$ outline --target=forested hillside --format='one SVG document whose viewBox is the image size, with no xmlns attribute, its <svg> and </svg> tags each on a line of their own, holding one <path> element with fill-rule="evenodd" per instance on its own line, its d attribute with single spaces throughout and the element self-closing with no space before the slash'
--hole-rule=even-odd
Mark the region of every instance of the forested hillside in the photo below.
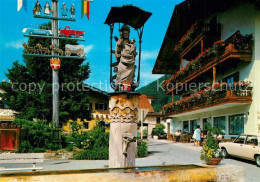
<svg viewBox="0 0 260 182">
<path fill-rule="evenodd" d="M 162 107 L 166 104 L 170 102 L 171 102 L 171 95 L 165 95 L 165 93 L 159 85 L 165 80 L 165 76 L 162 76 L 162 77 L 155 81 L 137 90 L 137 92 L 150 96 L 155 96 L 155 100 L 152 103 L 153 109 L 154 107 L 155 112 L 160 112 Z"/>
</svg>

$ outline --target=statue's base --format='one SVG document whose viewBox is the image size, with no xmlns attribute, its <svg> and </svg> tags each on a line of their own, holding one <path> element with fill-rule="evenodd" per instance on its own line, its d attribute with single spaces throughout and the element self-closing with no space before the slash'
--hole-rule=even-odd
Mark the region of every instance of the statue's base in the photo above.
<svg viewBox="0 0 260 182">
<path fill-rule="evenodd" d="M 110 99 L 109 103 L 110 111 L 110 129 L 109 152 L 109 167 L 114 168 L 130 166 L 134 166 L 135 164 L 136 144 L 135 140 L 137 129 L 138 108 L 139 102 L 139 93 L 135 92 L 115 92 L 110 94 Z"/>
</svg>

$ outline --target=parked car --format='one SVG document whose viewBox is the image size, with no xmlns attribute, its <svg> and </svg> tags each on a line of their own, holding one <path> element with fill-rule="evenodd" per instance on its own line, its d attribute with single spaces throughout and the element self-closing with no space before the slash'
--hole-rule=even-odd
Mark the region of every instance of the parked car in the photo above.
<svg viewBox="0 0 260 182">
<path fill-rule="evenodd" d="M 227 158 L 230 154 L 230 156 L 234 156 L 242 158 L 249 160 L 255 161 L 256 164 L 259 168 L 260 166 L 260 135 L 254 135 L 244 134 L 240 134 L 233 142 L 219 143 L 219 148 L 222 149 L 222 153 L 223 157 Z"/>
<path fill-rule="evenodd" d="M 71 26 L 67 26 L 63 29 L 61 29 L 59 33 L 61 37 L 67 36 L 68 37 L 77 37 L 75 38 L 83 37 L 85 33 L 84 31 L 75 30 L 71 30 L 70 27 Z"/>
<path fill-rule="evenodd" d="M 160 131 L 160 129 L 155 127 L 155 128 L 152 129 L 152 134 L 151 132 L 152 139 L 154 136 L 158 136 L 159 139 L 167 139 L 167 133 Z"/>
<path fill-rule="evenodd" d="M 36 35 L 44 35 L 48 36 L 52 35 L 52 31 L 50 30 L 38 29 L 28 28 L 24 28 L 22 32 L 25 34 Z"/>
</svg>

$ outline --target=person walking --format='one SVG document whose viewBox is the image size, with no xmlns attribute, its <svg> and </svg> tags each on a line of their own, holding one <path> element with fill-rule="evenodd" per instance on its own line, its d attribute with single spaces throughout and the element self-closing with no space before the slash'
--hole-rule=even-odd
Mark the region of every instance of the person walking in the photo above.
<svg viewBox="0 0 260 182">
<path fill-rule="evenodd" d="M 194 132 L 194 139 L 195 137 L 197 147 L 201 146 L 200 145 L 201 138 L 201 134 L 200 125 L 198 125 L 196 130 Z"/>
</svg>

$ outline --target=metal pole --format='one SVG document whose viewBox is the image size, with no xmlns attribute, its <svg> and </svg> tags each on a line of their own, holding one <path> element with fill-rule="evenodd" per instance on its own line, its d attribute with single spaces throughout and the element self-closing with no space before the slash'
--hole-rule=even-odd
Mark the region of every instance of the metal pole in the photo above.
<svg viewBox="0 0 260 182">
<path fill-rule="evenodd" d="M 112 77 L 112 64 L 113 54 L 113 50 L 112 45 L 113 47 L 113 40 L 112 42 L 113 36 L 113 34 L 114 24 L 111 24 L 110 27 L 110 84 L 112 87 L 113 89 L 114 87 Z"/>
<path fill-rule="evenodd" d="M 142 108 L 141 113 L 141 139 L 143 139 L 143 129 L 144 115 L 144 110 Z"/>
<path fill-rule="evenodd" d="M 59 71 L 54 69 L 52 69 L 52 85 L 53 103 L 53 114 L 52 119 L 55 123 L 56 128 L 60 127 L 59 126 Z M 52 12 L 53 17 L 58 17 L 58 0 L 52 0 Z M 58 37 L 58 20 L 54 20 L 53 18 L 52 23 L 52 29 L 53 35 L 54 37 Z M 54 45 L 56 50 L 59 46 L 59 42 L 58 39 L 52 39 L 52 45 Z M 55 52 L 51 53 L 54 54 L 55 54 Z"/>
</svg>

